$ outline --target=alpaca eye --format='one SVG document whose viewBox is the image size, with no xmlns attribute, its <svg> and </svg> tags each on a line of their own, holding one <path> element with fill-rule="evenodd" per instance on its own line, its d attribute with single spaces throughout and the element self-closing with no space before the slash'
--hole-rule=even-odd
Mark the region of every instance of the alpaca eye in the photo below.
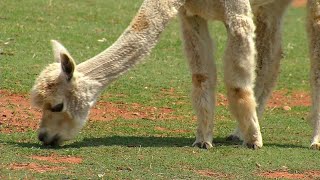
<svg viewBox="0 0 320 180">
<path fill-rule="evenodd" d="M 58 104 L 54 106 L 51 108 L 51 112 L 61 112 L 63 109 L 63 103 L 59 103 L 61 104 Z"/>
</svg>

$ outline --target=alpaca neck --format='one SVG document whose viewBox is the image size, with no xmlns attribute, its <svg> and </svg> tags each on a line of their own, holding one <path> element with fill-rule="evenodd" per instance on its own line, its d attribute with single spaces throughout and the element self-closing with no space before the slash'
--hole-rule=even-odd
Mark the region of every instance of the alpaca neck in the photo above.
<svg viewBox="0 0 320 180">
<path fill-rule="evenodd" d="M 103 88 L 110 83 L 126 72 L 140 61 L 144 57 L 149 54 L 151 50 L 156 44 L 162 31 L 164 30 L 169 20 L 173 17 L 177 15 L 179 8 L 183 5 L 185 0 L 145 0 L 139 10 L 137 14 L 129 26 L 112 46 L 99 54 L 77 66 L 78 71 L 91 79 L 99 82 L 102 86 L 96 88 Z"/>
</svg>

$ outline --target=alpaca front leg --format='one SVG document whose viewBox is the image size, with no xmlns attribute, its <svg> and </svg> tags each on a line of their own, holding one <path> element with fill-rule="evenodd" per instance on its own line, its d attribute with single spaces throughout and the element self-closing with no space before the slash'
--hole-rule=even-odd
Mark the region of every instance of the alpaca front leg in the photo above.
<svg viewBox="0 0 320 180">
<path fill-rule="evenodd" d="M 291 0 L 283 0 L 281 1 L 275 1 L 260 7 L 256 8 L 254 13 L 255 17 L 255 22 L 256 28 L 255 32 L 256 36 L 255 39 L 257 52 L 256 57 L 256 79 L 255 83 L 254 92 L 257 104 L 257 113 L 258 119 L 261 119 L 266 105 L 267 101 L 271 95 L 273 88 L 275 87 L 277 78 L 279 73 L 280 61 L 282 57 L 281 32 L 282 21 L 284 13 Z M 239 127 L 237 127 L 233 133 L 226 139 L 232 141 L 237 141 L 242 139 Z"/>
<path fill-rule="evenodd" d="M 212 141 L 213 121 L 215 101 L 216 68 L 214 63 L 212 54 L 213 46 L 211 38 L 208 29 L 207 21 L 199 16 L 190 16 L 186 15 L 186 11 L 182 10 L 180 14 L 181 24 L 183 36 L 184 46 L 187 57 L 192 75 L 192 85 L 193 83 L 192 98 L 193 106 L 197 117 L 198 125 L 196 133 L 196 140 L 193 144 L 193 146 L 197 146 L 201 148 L 205 148 L 207 149 L 212 147 Z"/>
<path fill-rule="evenodd" d="M 313 0 L 309 0 L 308 3 L 307 14 L 308 12 L 307 19 L 307 27 L 309 39 L 310 56 L 311 66 L 310 78 L 311 86 L 312 104 L 310 118 L 310 123 L 313 127 L 313 133 L 311 145 L 310 147 L 314 149 L 320 149 L 319 137 L 320 135 L 320 50 L 320 1 Z"/>
<path fill-rule="evenodd" d="M 253 91 L 254 83 L 254 77 L 255 63 L 254 59 L 255 55 L 254 36 L 254 32 L 255 28 L 251 14 L 251 9 L 249 1 L 227 0 L 229 1 L 224 1 L 226 21 L 225 22 L 228 33 L 228 42 L 224 58 L 224 76 L 227 89 L 227 94 L 232 114 L 237 119 L 242 137 L 246 146 L 254 149 L 262 147 L 263 144 L 258 120 L 256 112 L 256 104 Z"/>
</svg>

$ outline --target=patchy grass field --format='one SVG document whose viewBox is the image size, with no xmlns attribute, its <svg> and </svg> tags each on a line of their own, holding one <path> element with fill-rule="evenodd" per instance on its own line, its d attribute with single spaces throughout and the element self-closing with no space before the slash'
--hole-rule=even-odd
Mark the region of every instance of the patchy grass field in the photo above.
<svg viewBox="0 0 320 180">
<path fill-rule="evenodd" d="M 126 0 L 91 0 L 79 1 L 73 0 L 65 1 L 61 0 L 49 1 L 29 0 L 21 1 L 1 0 L 0 5 L 0 72 L 0 179 L 90 179 L 224 179 L 295 178 L 320 178 L 319 152 L 308 149 L 312 131 L 305 119 L 309 110 L 310 103 L 308 74 L 309 68 L 306 37 L 304 24 L 305 8 L 290 8 L 285 18 L 284 41 L 285 57 L 282 62 L 281 73 L 278 85 L 261 124 L 265 147 L 256 151 L 244 148 L 239 144 L 226 143 L 225 137 L 231 133 L 235 124 L 227 109 L 224 93 L 221 58 L 226 38 L 223 26 L 216 22 L 210 27 L 217 46 L 216 60 L 219 70 L 218 104 L 214 132 L 215 147 L 209 150 L 204 150 L 190 147 L 194 139 L 194 131 L 196 123 L 189 98 L 191 87 L 191 80 L 187 65 L 183 56 L 177 19 L 172 22 L 164 33 L 160 42 L 146 61 L 108 87 L 93 110 L 88 123 L 77 138 L 61 147 L 54 149 L 42 147 L 37 140 L 36 131 L 41 112 L 30 107 L 28 94 L 35 78 L 45 66 L 53 61 L 49 39 L 58 39 L 67 47 L 78 63 L 96 54 L 112 44 L 129 23 L 143 0 L 130 1 Z"/>
</svg>

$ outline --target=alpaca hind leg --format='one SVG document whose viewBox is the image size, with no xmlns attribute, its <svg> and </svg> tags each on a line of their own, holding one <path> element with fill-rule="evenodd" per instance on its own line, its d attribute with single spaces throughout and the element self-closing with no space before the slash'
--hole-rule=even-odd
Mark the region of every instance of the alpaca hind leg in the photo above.
<svg viewBox="0 0 320 180">
<path fill-rule="evenodd" d="M 270 4 L 265 5 L 260 7 L 255 11 L 256 37 L 256 44 L 257 54 L 256 59 L 257 63 L 256 68 L 256 73 L 255 94 L 257 105 L 257 114 L 259 119 L 261 119 L 266 103 L 270 96 L 274 87 L 275 87 L 277 78 L 279 73 L 280 61 L 282 57 L 281 33 L 282 27 L 282 21 L 284 13 L 289 4 L 290 4 L 291 0 L 283 0 L 281 1 L 276 1 Z"/>
<path fill-rule="evenodd" d="M 213 48 L 212 40 L 208 31 L 208 25 L 206 20 L 198 16 L 188 16 L 185 11 L 181 10 L 180 15 L 184 45 L 185 50 L 192 76 L 192 82 L 193 86 L 192 95 L 192 99 L 193 107 L 195 111 L 197 117 L 198 125 L 196 133 L 196 139 L 192 146 L 198 146 L 198 147 L 207 149 L 212 147 L 213 115 L 214 117 L 215 97 L 216 71 L 215 64 L 213 60 L 212 52 Z"/>
<path fill-rule="evenodd" d="M 320 149 L 320 144 L 319 140 L 320 136 L 320 50 L 319 52 L 320 46 L 320 6 L 319 1 L 315 1 L 309 0 L 308 5 L 307 27 L 309 39 L 310 56 L 311 66 L 310 78 L 311 86 L 312 104 L 310 118 L 310 123 L 313 127 L 313 133 L 311 145 L 311 148 L 316 149 Z"/>
<path fill-rule="evenodd" d="M 272 3 L 256 8 L 254 13 L 255 19 L 256 31 L 255 29 L 256 39 L 255 37 L 257 53 L 256 56 L 256 78 L 254 91 L 257 104 L 257 115 L 260 120 L 261 118 L 267 101 L 270 96 L 275 85 L 279 73 L 280 61 L 282 57 L 281 33 L 282 19 L 284 13 L 291 0 L 285 0 L 281 1 L 276 1 Z M 236 141 L 242 139 L 239 127 L 237 127 L 232 135 L 231 135 L 226 139 L 232 141 Z"/>
<path fill-rule="evenodd" d="M 254 149 L 262 147 L 263 144 L 258 120 L 256 112 L 256 104 L 253 90 L 255 73 L 254 75 L 255 63 L 254 59 L 255 55 L 254 36 L 254 32 L 255 28 L 251 14 L 251 9 L 249 1 L 227 0 L 229 1 L 224 1 L 227 32 L 228 32 L 228 43 L 224 58 L 224 75 L 230 109 L 234 117 L 237 119 L 242 137 L 246 146 Z"/>
</svg>

